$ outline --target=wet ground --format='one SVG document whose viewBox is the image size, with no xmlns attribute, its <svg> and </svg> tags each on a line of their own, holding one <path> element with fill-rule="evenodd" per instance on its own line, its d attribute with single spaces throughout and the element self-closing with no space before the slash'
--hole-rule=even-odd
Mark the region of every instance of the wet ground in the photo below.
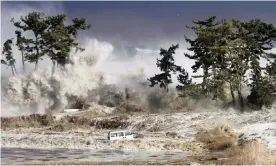
<svg viewBox="0 0 276 166">
<path fill-rule="evenodd" d="M 67 149 L 37 149 L 15 148 L 1 148 L 1 165 L 6 164 L 19 164 L 37 162 L 46 162 L 50 161 L 53 162 L 70 162 L 93 161 L 98 162 L 105 161 L 105 162 L 110 161 L 135 160 L 165 160 L 184 159 L 188 156 L 187 152 L 163 152 L 153 151 L 149 152 L 143 151 L 133 151 L 107 150 L 101 150 L 97 151 L 93 150 L 89 150 Z"/>
<path fill-rule="evenodd" d="M 132 141 L 120 142 L 114 143 L 106 140 L 106 134 L 111 130 L 107 129 L 98 129 L 94 127 L 70 129 L 62 131 L 55 131 L 49 130 L 49 126 L 43 127 L 7 128 L 7 130 L 1 132 L 1 144 L 2 150 L 1 164 L 15 164 L 43 162 L 101 162 L 133 160 L 186 160 L 176 164 L 185 164 L 187 161 L 187 153 L 183 151 L 188 151 L 201 153 L 201 149 L 199 145 L 194 145 L 193 142 L 197 126 L 203 126 L 210 129 L 221 124 L 229 124 L 238 133 L 242 133 L 245 140 L 259 140 L 267 144 L 270 150 L 276 151 L 276 118 L 275 109 L 265 111 L 240 114 L 232 111 L 204 112 L 185 112 L 168 114 L 132 115 L 128 117 L 129 126 L 126 129 L 142 135 L 142 137 Z M 176 134 L 176 137 L 168 134 L 168 132 Z M 35 149 L 26 149 L 28 148 L 37 148 Z M 167 152 L 171 150 L 175 152 Z"/>
</svg>

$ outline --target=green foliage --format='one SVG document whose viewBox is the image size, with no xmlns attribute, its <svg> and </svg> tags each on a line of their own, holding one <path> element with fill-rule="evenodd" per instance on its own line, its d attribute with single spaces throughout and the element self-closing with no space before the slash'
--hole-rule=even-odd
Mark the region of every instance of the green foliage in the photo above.
<svg viewBox="0 0 276 166">
<path fill-rule="evenodd" d="M 5 61 L 4 59 L 1 59 L 1 64 L 3 64 L 9 66 L 11 69 L 14 76 L 14 72 L 16 72 L 15 63 L 16 62 L 13 56 L 12 49 L 11 45 L 13 44 L 12 39 L 8 39 L 8 40 L 4 42 L 3 47 L 2 53 L 5 57 Z"/>
<path fill-rule="evenodd" d="M 192 55 L 185 53 L 185 57 L 195 61 L 192 67 L 193 71 L 196 75 L 190 76 L 183 66 L 176 66 L 174 58 L 175 50 L 179 48 L 179 45 L 172 45 L 168 50 L 161 48 L 160 53 L 161 59 L 157 59 L 156 65 L 160 69 L 161 73 L 149 78 L 151 88 L 159 83 L 160 88 L 165 88 L 168 92 L 168 87 L 172 82 L 172 74 L 178 74 L 177 78 L 179 83 L 176 88 L 180 93 L 180 97 L 191 97 L 197 99 L 201 97 L 208 97 L 212 96 L 215 100 L 226 100 L 225 86 L 229 85 L 233 103 L 235 103 L 237 96 L 243 113 L 245 106 L 244 97 L 242 93 L 242 87 L 246 85 L 251 88 L 247 103 L 250 108 L 257 109 L 264 107 L 270 107 L 276 99 L 276 54 L 267 52 L 273 48 L 276 38 L 276 27 L 272 24 L 265 23 L 258 19 L 254 19 L 249 21 L 231 20 L 223 20 L 217 21 L 215 15 L 204 20 L 193 21 L 193 26 L 188 28 L 194 31 L 196 36 L 193 40 L 185 36 L 185 41 L 191 45 L 188 49 L 194 53 Z M 67 16 L 64 14 L 53 16 L 46 16 L 42 13 L 38 12 L 32 12 L 23 17 L 18 21 L 11 20 L 17 29 L 15 32 L 16 38 L 16 45 L 21 53 L 22 59 L 22 65 L 24 70 L 24 60 L 35 64 L 35 70 L 38 66 L 38 62 L 45 56 L 49 56 L 53 63 L 52 73 L 54 73 L 56 65 L 63 66 L 70 62 L 69 55 L 73 48 L 77 51 L 83 51 L 84 49 L 79 47 L 76 39 L 79 31 L 88 29 L 92 26 L 87 24 L 85 18 L 74 18 L 71 25 L 65 25 Z M 11 46 L 13 43 L 11 38 L 4 43 L 2 54 L 6 57 L 1 59 L 1 63 L 10 67 L 13 74 L 16 72 L 15 63 Z M 265 58 L 268 62 L 265 68 L 261 67 L 260 62 L 260 58 Z M 202 83 L 197 84 L 193 83 L 190 77 L 197 78 L 202 78 Z M 34 36 L 30 38 L 25 37 L 23 33 L 29 33 L 30 31 Z M 202 70 L 203 74 L 198 76 L 199 70 Z M 245 73 L 251 73 L 248 78 Z"/>
<path fill-rule="evenodd" d="M 263 106 L 270 107 L 275 100 L 275 88 L 276 90 L 274 75 L 275 67 L 275 54 L 269 53 L 264 52 L 273 49 L 273 43 L 276 39 L 276 28 L 271 24 L 264 23 L 257 19 L 255 19 L 242 25 L 244 29 L 246 29 L 246 37 L 245 41 L 247 46 L 247 48 L 250 64 L 251 73 L 250 77 L 251 83 L 247 85 L 251 88 L 251 92 L 248 98 L 248 104 L 251 108 L 256 109 L 261 109 Z M 266 71 L 264 75 L 262 73 L 263 70 L 260 65 L 260 58 L 264 58 L 268 60 L 271 64 L 267 64 Z"/>
<path fill-rule="evenodd" d="M 87 25 L 85 19 L 83 18 L 76 18 L 71 21 L 73 21 L 73 25 L 71 25 L 65 26 L 64 23 L 66 19 L 66 15 L 62 15 L 52 16 L 47 18 L 48 22 L 49 26 L 50 25 L 49 29 L 45 32 L 43 37 L 45 41 L 45 49 L 48 54 L 55 65 L 56 61 L 58 64 L 62 66 L 69 62 L 69 54 L 71 50 L 71 48 L 75 47 L 77 51 L 78 50 L 83 51 L 84 49 L 78 47 L 78 43 L 76 41 L 77 34 L 78 30 L 85 30 L 90 28 L 90 25 Z"/>
<path fill-rule="evenodd" d="M 26 48 L 28 53 L 25 54 L 25 59 L 31 63 L 35 62 L 35 67 L 37 70 L 38 64 L 38 62 L 44 54 L 41 50 L 42 48 L 43 50 L 43 41 L 42 36 L 44 32 L 47 28 L 48 27 L 47 22 L 45 18 L 43 13 L 37 12 L 34 12 L 30 13 L 26 16 L 25 17 L 21 16 L 20 21 L 16 22 L 12 18 L 11 22 L 13 22 L 15 27 L 25 32 L 27 31 L 31 31 L 33 33 L 34 37 L 34 39 L 27 39 L 29 44 Z"/>
<path fill-rule="evenodd" d="M 201 86 L 202 92 L 203 94 L 207 94 L 208 90 L 208 78 L 211 76 L 209 72 L 211 68 L 214 63 L 214 58 L 212 53 L 211 55 L 211 52 L 210 47 L 213 46 L 215 41 L 214 38 L 216 33 L 213 28 L 217 26 L 220 22 L 216 21 L 216 17 L 212 16 L 202 21 L 194 21 L 192 22 L 196 25 L 188 28 L 192 29 L 197 36 L 194 40 L 190 39 L 185 36 L 185 40 L 189 43 L 191 47 L 187 49 L 194 52 L 193 56 L 186 53 L 184 55 L 190 59 L 195 60 L 195 64 L 192 67 L 194 73 L 196 73 L 201 67 L 203 71 L 203 75 L 197 77 L 203 77 L 202 88 Z"/>
<path fill-rule="evenodd" d="M 182 97 L 189 97 L 197 99 L 199 98 L 201 93 L 200 92 L 200 85 L 192 83 L 192 79 L 189 77 L 189 73 L 184 69 L 178 66 L 177 69 L 177 70 L 179 73 L 178 77 L 177 78 L 180 84 L 181 85 L 177 85 L 176 88 L 180 93 L 179 96 Z"/>
<path fill-rule="evenodd" d="M 178 43 L 177 45 L 173 45 L 167 50 L 166 50 L 162 48 L 160 50 L 160 56 L 162 57 L 159 61 L 157 58 L 157 64 L 156 62 L 157 67 L 163 72 L 160 74 L 156 74 L 155 76 L 148 79 L 149 80 L 151 84 L 149 85 L 152 87 L 156 85 L 156 84 L 160 84 L 160 88 L 163 88 L 167 90 L 168 92 L 168 85 L 172 83 L 171 76 L 172 71 L 174 74 L 177 70 L 177 66 L 174 63 L 173 53 L 174 54 L 175 54 L 175 50 L 179 47 Z"/>
<path fill-rule="evenodd" d="M 274 25 L 265 23 L 257 19 L 254 19 L 247 22 L 233 19 L 229 21 L 227 20 L 216 21 L 216 17 L 214 16 L 201 21 L 192 21 L 195 25 L 189 28 L 193 30 L 196 36 L 194 39 L 190 39 L 185 36 L 185 40 L 190 44 L 188 50 L 193 52 L 193 55 L 185 53 L 186 58 L 196 61 L 192 67 L 193 73 L 197 73 L 201 68 L 204 75 L 191 76 L 194 78 L 203 78 L 202 83 L 198 84 L 193 83 L 188 74 L 182 67 L 174 65 L 174 61 L 168 64 L 176 70 L 170 70 L 154 77 L 158 80 L 167 80 L 167 84 L 172 83 L 170 76 L 170 72 L 179 72 L 178 81 L 180 84 L 176 88 L 180 93 L 180 97 L 191 97 L 197 99 L 201 97 L 208 97 L 212 96 L 216 100 L 226 100 L 225 86 L 229 85 L 233 103 L 236 103 L 236 97 L 238 99 L 242 113 L 245 109 L 245 104 L 254 109 L 261 109 L 263 106 L 270 107 L 276 99 L 276 54 L 266 52 L 272 49 L 276 39 L 276 28 Z M 241 89 L 245 86 L 251 87 L 251 92 L 247 99 L 248 99 L 246 104 Z M 261 57 L 269 61 L 266 68 L 261 67 L 260 62 Z M 251 73 L 248 78 L 247 73 Z M 157 81 L 152 83 L 157 85 Z"/>
<path fill-rule="evenodd" d="M 62 65 L 62 66 L 69 62 L 69 55 L 71 47 L 75 46 L 74 40 L 70 35 L 68 30 L 65 26 L 64 23 L 66 19 L 66 15 L 59 15 L 55 16 L 47 17 L 47 21 L 50 26 L 49 27 L 46 32 L 45 31 L 43 35 L 44 43 L 44 53 L 47 53 L 53 63 L 52 73 L 54 73 L 54 70 L 56 63 Z"/>
<path fill-rule="evenodd" d="M 184 69 L 178 66 L 177 69 L 177 70 L 179 73 L 178 77 L 177 78 L 180 84 L 182 84 L 184 86 L 192 84 L 192 80 L 189 76 L 189 73 Z"/>
<path fill-rule="evenodd" d="M 190 83 L 192 84 L 188 84 L 184 86 L 181 86 L 179 85 L 175 88 L 180 92 L 179 97 L 189 97 L 193 99 L 198 99 L 202 98 L 203 94 L 202 96 L 201 89 L 201 84 L 200 84 Z"/>
<path fill-rule="evenodd" d="M 195 60 L 195 64 L 191 67 L 193 68 L 195 74 L 201 67 L 203 71 L 203 76 L 193 76 L 197 78 L 203 77 L 203 81 L 201 84 L 201 88 L 202 94 L 208 96 L 212 94 L 214 99 L 224 99 L 224 92 L 223 85 L 225 84 L 225 80 L 227 64 L 228 41 L 231 36 L 232 25 L 228 22 L 224 21 L 216 21 L 216 17 L 214 16 L 202 21 L 193 21 L 197 25 L 190 28 L 194 31 L 197 36 L 194 40 L 189 39 L 185 37 L 186 41 L 192 46 L 187 50 L 193 51 L 195 55 L 184 54 L 187 58 Z"/>
<path fill-rule="evenodd" d="M 269 64 L 267 64 L 266 69 L 267 74 L 272 81 L 275 82 L 276 80 L 276 54 L 270 53 L 266 55 L 267 60 L 268 58 Z"/>
<path fill-rule="evenodd" d="M 71 25 L 65 25 L 66 17 L 68 17 L 64 14 L 53 16 L 46 16 L 42 13 L 38 12 L 32 12 L 23 17 L 23 15 L 17 23 L 13 18 L 10 22 L 13 22 L 14 26 L 19 29 L 15 33 L 17 37 L 17 42 L 16 44 L 22 55 L 22 64 L 24 69 L 24 61 L 27 61 L 31 63 L 35 63 L 35 69 L 37 69 L 39 60 L 41 60 L 45 54 L 49 56 L 53 63 L 53 73 L 56 64 L 63 66 L 69 62 L 69 53 L 71 52 L 72 48 L 76 48 L 76 51 L 81 50 L 81 51 L 85 50 L 79 47 L 77 41 L 76 43 L 76 38 L 79 30 L 85 30 L 90 28 L 92 26 L 87 24 L 85 18 L 75 18 L 72 20 L 73 24 Z M 22 32 L 31 32 L 34 36 L 31 38 L 27 38 L 22 35 Z"/>
<path fill-rule="evenodd" d="M 22 32 L 17 30 L 15 32 L 17 40 L 16 42 L 16 46 L 17 46 L 19 51 L 21 52 L 21 56 L 23 71 L 25 71 L 25 67 L 24 60 L 25 62 L 24 57 L 27 50 L 28 52 L 29 45 L 32 41 L 31 39 L 27 39 L 24 37 L 22 37 Z"/>
<path fill-rule="evenodd" d="M 259 84 L 253 88 L 252 89 L 250 95 L 246 98 L 248 99 L 248 103 L 247 103 L 250 108 L 257 110 L 262 109 L 263 106 L 270 108 L 274 102 L 275 100 L 276 102 L 276 86 L 274 81 L 274 83 L 270 80 L 266 78 L 263 78 L 259 80 Z"/>
<path fill-rule="evenodd" d="M 267 57 L 266 57 L 269 61 L 265 69 L 265 74 L 264 76 L 260 76 L 257 81 L 254 82 L 250 85 L 253 87 L 249 96 L 248 97 L 248 103 L 249 107 L 256 110 L 260 109 L 264 106 L 267 107 L 271 107 L 272 105 L 276 100 L 276 54 L 270 53 L 271 54 L 266 54 Z"/>
<path fill-rule="evenodd" d="M 68 29 L 69 33 L 70 34 L 72 34 L 75 38 L 77 35 L 78 30 L 85 30 L 90 28 L 92 26 L 88 24 L 86 24 L 86 20 L 83 18 L 75 18 L 71 21 L 73 21 L 73 25 L 70 25 L 66 27 Z"/>
</svg>

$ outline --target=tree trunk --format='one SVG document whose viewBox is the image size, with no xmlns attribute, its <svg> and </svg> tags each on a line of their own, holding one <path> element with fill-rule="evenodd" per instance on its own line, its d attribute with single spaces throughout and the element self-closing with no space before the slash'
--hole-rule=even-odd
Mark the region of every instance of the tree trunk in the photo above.
<svg viewBox="0 0 276 166">
<path fill-rule="evenodd" d="M 36 55 L 35 66 L 35 70 L 39 69 L 38 68 L 39 52 L 38 45 L 38 37 L 37 36 L 39 35 L 35 34 L 36 42 L 35 48 L 36 50 Z"/>
<path fill-rule="evenodd" d="M 55 61 L 51 61 L 53 62 L 52 69 L 52 76 L 55 72 Z"/>
<path fill-rule="evenodd" d="M 205 95 L 207 92 L 207 87 L 206 89 L 207 85 L 206 87 L 207 84 L 208 70 L 206 67 L 204 70 L 203 68 L 204 72 L 202 86 L 202 93 Z"/>
<path fill-rule="evenodd" d="M 130 97 L 129 90 L 128 88 L 127 88 L 125 88 L 125 97 L 127 101 Z"/>
<path fill-rule="evenodd" d="M 38 61 L 36 59 L 35 66 L 35 70 L 34 68 L 35 72 L 38 68 Z"/>
<path fill-rule="evenodd" d="M 22 61 L 23 72 L 25 72 L 24 57 L 24 55 L 23 51 L 21 51 Z"/>
<path fill-rule="evenodd" d="M 235 100 L 235 96 L 232 84 L 230 81 L 229 85 L 230 83 L 230 90 L 232 98 L 232 104 L 235 105 L 236 101 Z"/>
<path fill-rule="evenodd" d="M 14 70 L 16 74 L 18 74 L 16 69 L 14 65 L 13 66 Z"/>
<path fill-rule="evenodd" d="M 238 92 L 239 99 L 240 103 L 240 109 L 241 113 L 243 113 L 245 109 L 245 106 L 243 97 L 241 91 L 241 85 L 239 85 Z"/>
<path fill-rule="evenodd" d="M 11 66 L 11 68 L 13 76 L 14 76 L 13 66 Z"/>
<path fill-rule="evenodd" d="M 214 83 L 214 88 L 213 86 L 214 90 L 213 88 L 212 92 L 214 96 L 213 95 L 213 100 L 217 100 L 218 96 L 218 92 L 217 81 L 217 75 L 216 70 L 214 66 L 212 66 L 213 79 Z"/>
</svg>

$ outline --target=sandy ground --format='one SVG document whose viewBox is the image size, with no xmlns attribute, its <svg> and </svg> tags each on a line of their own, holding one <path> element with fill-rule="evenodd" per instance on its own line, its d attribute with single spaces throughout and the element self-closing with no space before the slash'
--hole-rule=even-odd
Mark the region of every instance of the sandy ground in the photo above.
<svg viewBox="0 0 276 166">
<path fill-rule="evenodd" d="M 211 128 L 217 125 L 230 125 L 237 132 L 243 134 L 244 140 L 260 140 L 268 145 L 269 149 L 276 152 L 276 112 L 273 108 L 272 110 L 264 110 L 262 113 L 258 112 L 239 114 L 233 110 L 225 111 L 196 111 L 162 114 L 148 114 L 140 113 L 129 115 L 127 115 L 129 124 L 125 129 L 133 132 L 142 137 L 127 141 L 107 141 L 107 133 L 112 129 L 98 129 L 94 127 L 79 128 L 75 126 L 64 131 L 58 132 L 49 130 L 49 127 L 27 128 L 8 128 L 1 131 L 1 147 L 41 148 L 61 148 L 84 149 L 94 149 L 99 150 L 103 149 L 140 150 L 154 151 L 159 150 L 182 151 L 189 151 L 195 154 L 198 154 L 202 152 L 202 144 L 195 142 L 195 135 L 198 127 Z M 106 116 L 101 116 L 93 117 L 90 111 L 85 111 L 76 115 L 98 120 Z M 66 115 L 64 114 L 58 113 L 59 119 Z M 169 134 L 169 132 L 174 134 L 175 135 Z"/>
</svg>

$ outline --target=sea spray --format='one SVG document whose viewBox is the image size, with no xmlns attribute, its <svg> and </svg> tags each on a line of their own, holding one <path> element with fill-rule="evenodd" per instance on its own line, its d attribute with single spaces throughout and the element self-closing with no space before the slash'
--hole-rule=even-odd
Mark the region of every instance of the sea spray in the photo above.
<svg viewBox="0 0 276 166">
<path fill-rule="evenodd" d="M 5 94 L 2 97 L 2 116 L 5 116 L 9 112 L 15 112 L 19 111 L 17 115 L 19 115 L 24 112 L 41 113 L 49 111 L 62 111 L 69 103 L 69 98 L 75 97 L 78 98 L 85 98 L 88 96 L 88 92 L 99 87 L 99 85 L 104 83 L 104 73 L 99 70 L 96 66 L 96 64 L 102 61 L 112 53 L 114 47 L 110 44 L 100 42 L 94 39 L 90 39 L 85 46 L 86 50 L 81 53 L 73 54 L 69 57 L 71 62 L 58 70 L 52 75 L 51 73 L 51 69 L 40 69 L 25 75 L 20 75 L 7 78 L 9 79 L 6 87 L 4 87 Z"/>
</svg>

